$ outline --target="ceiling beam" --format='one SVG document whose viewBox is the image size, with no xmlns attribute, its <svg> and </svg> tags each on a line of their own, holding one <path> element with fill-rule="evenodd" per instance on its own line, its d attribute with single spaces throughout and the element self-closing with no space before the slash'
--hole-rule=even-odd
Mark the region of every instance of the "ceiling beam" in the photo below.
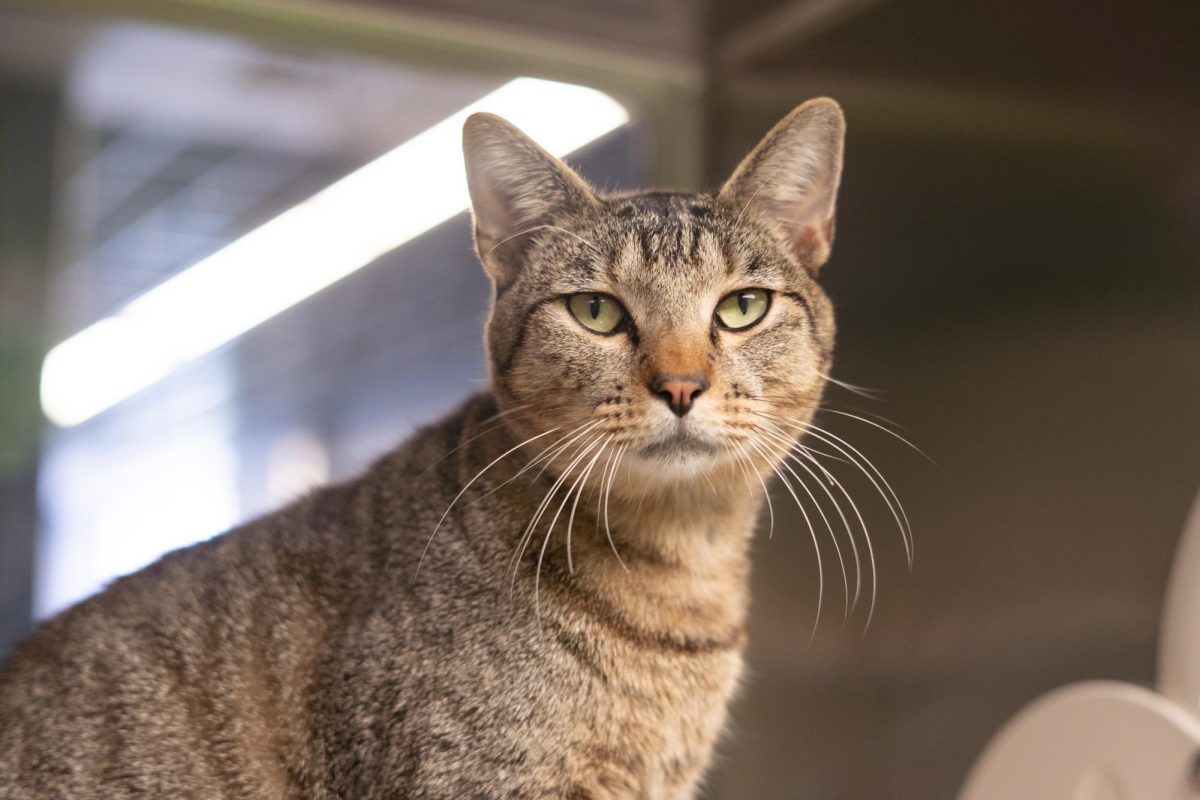
<svg viewBox="0 0 1200 800">
<path fill-rule="evenodd" d="M 685 54 L 574 33 L 550 34 L 532 31 L 526 26 L 407 8 L 397 4 L 387 6 L 334 0 L 159 0 L 150 4 L 141 0 L 0 0 L 1 7 L 99 17 L 122 17 L 231 32 L 266 41 L 319 50 L 343 50 L 443 68 L 517 74 L 536 72 L 542 77 L 579 81 L 610 91 L 625 86 L 651 83 L 698 84 L 704 78 L 696 60 Z"/>
<path fill-rule="evenodd" d="M 1164 116 L 1159 110 L 1149 111 L 1138 106 L 1100 103 L 963 88 L 885 77 L 810 72 L 802 76 L 791 74 L 742 73 L 724 76 L 713 91 L 725 113 L 759 113 L 772 118 L 810 97 L 824 95 L 835 97 L 854 113 L 854 125 L 927 138 L 947 137 L 977 141 L 1075 146 L 1114 151 L 1143 153 L 1152 158 L 1191 148 L 1200 130 L 1200 115 L 1182 111 L 1183 104 L 1176 104 L 1173 117 L 1177 124 L 1168 127 L 1157 124 Z"/>
<path fill-rule="evenodd" d="M 0 8 L 55 12 L 102 21 L 115 18 L 134 19 L 230 33 L 268 43 L 318 52 L 338 51 L 443 69 L 498 75 L 526 75 L 584 84 L 606 91 L 631 108 L 633 116 L 651 126 L 648 159 L 654 183 L 687 188 L 700 184 L 705 155 L 702 125 L 706 75 L 698 57 L 682 52 L 572 33 L 552 34 L 518 25 L 407 8 L 397 4 L 387 6 L 342 0 L 133 0 L 0 0 Z M 679 11 L 678 0 L 669 0 L 666 9 Z"/>
<path fill-rule="evenodd" d="M 792 0 L 780 4 L 773 9 L 723 37 L 718 36 L 714 46 L 714 65 L 717 72 L 722 73 L 745 67 L 757 57 L 783 46 L 793 47 L 861 12 L 882 0 Z"/>
</svg>

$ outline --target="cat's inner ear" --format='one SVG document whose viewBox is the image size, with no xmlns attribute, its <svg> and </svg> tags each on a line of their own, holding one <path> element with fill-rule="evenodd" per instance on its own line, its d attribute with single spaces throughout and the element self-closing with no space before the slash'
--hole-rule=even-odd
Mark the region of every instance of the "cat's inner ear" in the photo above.
<svg viewBox="0 0 1200 800">
<path fill-rule="evenodd" d="M 529 247 L 538 232 L 569 216 L 582 214 L 599 205 L 592 192 L 581 178 L 561 161 L 545 151 L 511 123 L 493 114 L 475 113 L 464 123 L 463 142 L 467 179 L 472 205 L 476 246 L 482 263 L 491 277 L 499 282 L 508 281 L 522 267 Z"/>
<path fill-rule="evenodd" d="M 836 196 L 841 176 L 845 122 L 840 106 L 830 98 L 817 98 L 802 104 L 777 124 L 742 162 L 720 191 L 720 197 L 728 201 L 741 214 L 753 214 L 754 218 L 767 225 L 790 247 L 804 266 L 814 271 L 828 260 L 834 236 Z"/>
</svg>

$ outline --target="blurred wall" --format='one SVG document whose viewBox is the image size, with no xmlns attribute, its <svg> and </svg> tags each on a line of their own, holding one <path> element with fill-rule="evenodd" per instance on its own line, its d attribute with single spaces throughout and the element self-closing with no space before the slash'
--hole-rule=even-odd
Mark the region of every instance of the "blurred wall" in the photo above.
<svg viewBox="0 0 1200 800">
<path fill-rule="evenodd" d="M 34 544 L 37 527 L 36 484 L 41 415 L 37 402 L 37 381 L 45 345 L 43 338 L 43 309 L 53 184 L 53 147 L 59 98 L 55 83 L 40 76 L 0 71 L 0 611 L 0 654 L 27 633 L 30 623 Z"/>
<path fill-rule="evenodd" d="M 797 44 L 780 40 L 727 74 L 714 93 L 712 173 L 724 174 L 767 126 L 806 95 L 832 93 L 845 105 L 849 129 L 834 259 L 823 269 L 841 319 L 834 376 L 881 390 L 877 402 L 831 388 L 830 408 L 885 415 L 937 462 L 936 468 L 888 436 L 847 418 L 827 414 L 821 422 L 861 446 L 896 487 L 916 531 L 916 561 L 909 575 L 895 526 L 879 501 L 868 512 L 882 560 L 879 611 L 864 637 L 861 617 L 843 628 L 834 613 L 809 645 L 815 582 L 808 533 L 795 513 L 770 541 L 759 540 L 749 680 L 714 785 L 716 797 L 923 798 L 953 796 L 975 757 L 1002 723 L 1035 696 L 1065 683 L 1097 677 L 1152 683 L 1160 610 L 1173 551 L 1200 481 L 1200 158 L 1198 133 L 1200 50 L 1185 46 L 1181 30 L 1200 30 L 1197 6 L 1046 3 L 892 3 L 877 3 Z M 776 514 L 791 502 L 777 490 Z"/>
<path fill-rule="evenodd" d="M 1173 218 L 1161 195 L 1161 176 L 1054 146 L 988 147 L 860 132 L 850 140 L 837 247 L 826 278 L 842 312 L 835 376 L 882 390 L 879 403 L 831 389 L 830 406 L 885 414 L 937 462 L 937 467 L 863 424 L 828 415 L 821 421 L 856 443 L 893 480 L 916 530 L 916 566 L 908 575 L 895 527 L 877 501 L 868 519 L 882 554 L 880 609 L 864 638 L 860 623 L 843 630 L 833 617 L 810 646 L 805 625 L 812 613 L 811 548 L 794 513 L 790 533 L 760 542 L 750 682 L 718 781 L 722 797 L 951 797 L 980 749 L 1009 715 L 1042 692 L 1071 681 L 1100 678 L 1153 682 L 1157 629 L 1167 573 L 1188 507 L 1200 486 L 1200 329 L 1185 218 Z M 776 492 L 776 510 L 789 503 Z"/>
</svg>

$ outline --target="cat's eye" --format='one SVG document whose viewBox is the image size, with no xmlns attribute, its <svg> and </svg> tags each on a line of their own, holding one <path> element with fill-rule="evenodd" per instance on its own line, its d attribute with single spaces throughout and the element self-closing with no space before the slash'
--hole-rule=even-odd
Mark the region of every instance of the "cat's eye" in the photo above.
<svg viewBox="0 0 1200 800">
<path fill-rule="evenodd" d="M 593 332 L 601 334 L 615 333 L 626 317 L 626 311 L 615 298 L 602 293 L 586 292 L 572 295 L 568 298 L 568 308 L 580 323 Z"/>
<path fill-rule="evenodd" d="M 745 289 L 731 293 L 723 298 L 718 304 L 715 311 L 716 318 L 724 328 L 735 330 L 748 328 L 763 319 L 770 305 L 770 293 L 762 289 Z"/>
</svg>

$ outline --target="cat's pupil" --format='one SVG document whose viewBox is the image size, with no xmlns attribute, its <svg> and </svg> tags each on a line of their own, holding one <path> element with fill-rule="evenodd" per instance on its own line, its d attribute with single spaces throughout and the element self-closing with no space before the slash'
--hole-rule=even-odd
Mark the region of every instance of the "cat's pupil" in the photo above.
<svg viewBox="0 0 1200 800">
<path fill-rule="evenodd" d="M 744 316 L 748 313 L 749 303 L 749 294 L 742 294 L 738 296 L 738 305 L 741 312 Z"/>
<path fill-rule="evenodd" d="M 593 319 L 597 319 L 600 313 L 601 299 L 599 295 L 593 295 L 589 307 L 590 312 Z"/>
</svg>

